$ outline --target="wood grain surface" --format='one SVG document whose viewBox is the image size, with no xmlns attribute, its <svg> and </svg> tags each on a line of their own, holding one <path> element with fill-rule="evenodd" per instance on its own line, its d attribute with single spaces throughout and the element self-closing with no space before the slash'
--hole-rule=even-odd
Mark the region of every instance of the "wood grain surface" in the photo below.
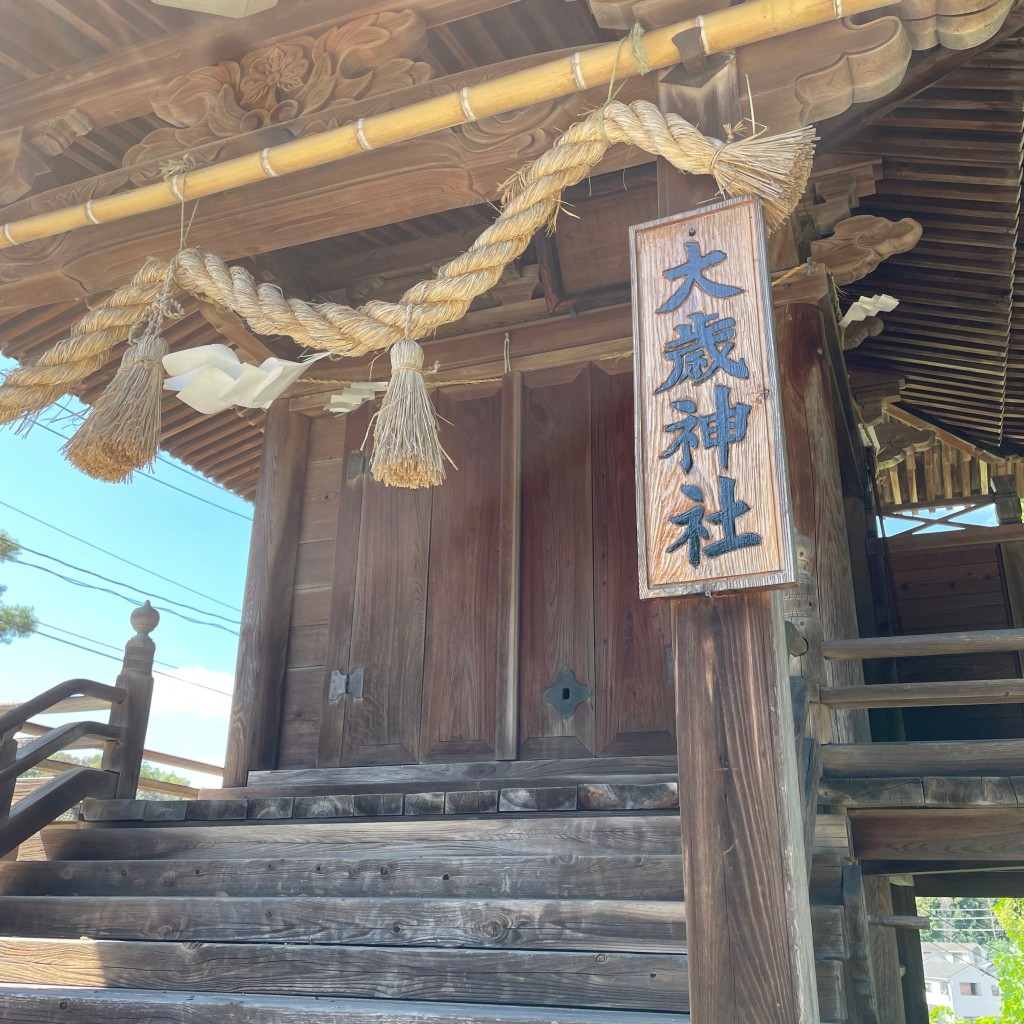
<svg viewBox="0 0 1024 1024">
<path fill-rule="evenodd" d="M 667 596 L 782 585 L 795 579 L 771 301 L 763 232 L 756 200 L 739 200 L 636 227 L 632 231 L 633 255 L 637 478 L 640 531 L 640 580 L 642 596 Z M 750 532 L 762 538 L 759 544 L 700 559 L 698 567 L 690 563 L 685 545 L 670 554 L 667 549 L 683 531 L 668 518 L 695 506 L 695 500 L 680 495 L 680 485 L 699 486 L 709 513 L 719 509 L 719 479 L 724 475 L 736 480 L 735 498 L 750 505 L 750 511 L 736 518 L 736 533 Z M 735 347 L 727 358 L 744 361 L 749 375 L 744 380 L 720 369 L 697 383 L 685 379 L 658 394 L 673 367 L 664 350 L 677 325 L 691 325 L 693 316 L 702 313 L 735 318 Z M 745 438 L 729 446 L 728 469 L 722 468 L 717 448 L 694 447 L 692 468 L 687 474 L 679 464 L 679 454 L 661 459 L 673 439 L 665 427 L 682 418 L 671 402 L 686 399 L 696 403 L 697 416 L 715 412 L 715 385 L 728 385 L 730 405 L 750 405 Z M 686 279 L 666 280 L 663 272 L 686 263 L 685 243 L 697 242 L 703 255 L 721 251 L 727 258 L 707 271 L 709 281 L 741 288 L 742 293 L 717 300 L 696 284 L 674 312 L 656 313 Z M 721 537 L 721 526 L 707 524 L 713 542 Z M 724 334 L 717 347 L 725 353 Z"/>
</svg>

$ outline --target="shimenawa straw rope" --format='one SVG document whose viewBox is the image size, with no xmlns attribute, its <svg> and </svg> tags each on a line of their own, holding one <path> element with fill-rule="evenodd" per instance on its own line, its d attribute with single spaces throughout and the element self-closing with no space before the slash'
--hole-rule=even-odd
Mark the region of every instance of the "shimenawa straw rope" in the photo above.
<svg viewBox="0 0 1024 1024">
<path fill-rule="evenodd" d="M 475 298 L 495 285 L 505 267 L 524 252 L 537 231 L 553 227 L 563 189 L 582 180 L 612 144 L 625 141 L 666 159 L 683 172 L 713 175 L 726 196 L 757 195 L 762 199 L 768 229 L 773 230 L 792 212 L 804 191 L 811 167 L 815 137 L 812 126 L 777 136 L 758 135 L 726 142 L 706 137 L 683 119 L 642 101 L 627 106 L 614 100 L 571 127 L 546 153 L 505 182 L 500 216 L 475 241 L 468 251 L 439 268 L 434 278 L 411 287 L 397 304 L 372 301 L 357 309 L 331 303 L 311 304 L 284 296 L 276 287 L 257 283 L 242 267 L 229 267 L 213 255 L 186 248 L 173 258 L 172 286 L 210 300 L 244 318 L 255 333 L 289 335 L 300 345 L 342 356 L 357 356 L 430 335 L 435 329 L 462 317 Z M 42 409 L 102 365 L 111 348 L 126 337 L 132 324 L 143 318 L 167 277 L 168 265 L 153 261 L 76 325 L 70 336 L 43 355 L 35 366 L 14 369 L 0 387 L 0 424 Z"/>
</svg>

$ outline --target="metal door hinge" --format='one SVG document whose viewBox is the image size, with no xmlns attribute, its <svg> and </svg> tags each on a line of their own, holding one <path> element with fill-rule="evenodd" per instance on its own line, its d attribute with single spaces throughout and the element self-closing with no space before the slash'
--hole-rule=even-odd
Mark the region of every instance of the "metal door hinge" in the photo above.
<svg viewBox="0 0 1024 1024">
<path fill-rule="evenodd" d="M 344 673 L 335 669 L 331 674 L 328 696 L 329 702 L 335 702 L 345 695 L 349 695 L 356 699 L 363 699 L 363 690 L 364 670 L 362 666 L 348 673 Z"/>
</svg>

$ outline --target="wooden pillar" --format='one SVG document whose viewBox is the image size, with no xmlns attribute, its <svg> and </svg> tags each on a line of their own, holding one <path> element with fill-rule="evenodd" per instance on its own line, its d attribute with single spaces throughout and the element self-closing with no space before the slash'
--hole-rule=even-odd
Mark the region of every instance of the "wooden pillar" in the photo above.
<svg viewBox="0 0 1024 1024">
<path fill-rule="evenodd" d="M 822 311 L 814 304 L 787 305 L 775 311 L 788 465 L 795 529 L 812 540 L 814 556 L 811 572 L 819 584 L 819 606 L 824 636 L 830 638 L 860 636 L 833 413 L 823 348 Z M 843 742 L 865 742 L 870 739 L 866 712 L 844 712 L 835 716 L 836 740 Z M 826 684 L 834 686 L 863 685 L 864 679 L 860 661 L 843 663 L 831 662 L 826 665 Z"/>
<path fill-rule="evenodd" d="M 288 643 L 302 495 L 305 478 L 309 418 L 290 412 L 285 402 L 277 402 L 268 411 L 256 501 L 223 782 L 225 787 L 246 785 L 248 771 L 276 767 L 279 716 Z"/>
<path fill-rule="evenodd" d="M 123 700 L 111 706 L 109 725 L 124 728 L 123 740 L 107 742 L 101 764 L 102 769 L 119 773 L 114 797 L 134 800 L 138 786 L 152 699 L 155 644 L 149 635 L 159 623 L 160 615 L 148 602 L 133 611 L 130 620 L 137 633 L 126 643 L 122 669 L 114 685 L 125 690 L 127 695 Z"/>
<path fill-rule="evenodd" d="M 929 1016 L 926 995 L 926 987 L 921 948 L 921 933 L 915 929 L 896 929 L 895 936 L 901 964 L 904 969 L 902 976 L 902 988 L 906 1024 L 928 1024 Z M 893 884 L 890 889 L 894 915 L 917 916 L 915 891 L 913 885 Z"/>
<path fill-rule="evenodd" d="M 672 601 L 672 631 L 675 666 L 680 801 L 686 908 L 690 1011 L 694 1024 L 811 1024 L 819 1021 L 792 717 L 781 595 L 774 591 Z M 662 85 L 661 108 L 678 113 L 712 133 L 740 118 L 735 66 L 730 61 L 701 86 Z M 718 191 L 712 179 L 684 176 L 667 164 L 659 163 L 659 215 L 693 209 Z"/>
</svg>

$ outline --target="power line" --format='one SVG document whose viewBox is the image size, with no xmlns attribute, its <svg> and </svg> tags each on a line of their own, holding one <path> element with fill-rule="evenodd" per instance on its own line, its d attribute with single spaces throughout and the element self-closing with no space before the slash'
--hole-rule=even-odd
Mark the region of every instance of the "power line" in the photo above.
<svg viewBox="0 0 1024 1024">
<path fill-rule="evenodd" d="M 241 609 L 236 607 L 138 564 L 117 554 L 99 546 L 12 505 L 0 500 L 0 505 L 48 528 L 130 566 L 196 595 L 221 605 L 241 615 Z"/>
<path fill-rule="evenodd" d="M 37 624 L 48 629 L 56 631 L 116 652 L 120 655 L 123 649 L 115 645 L 62 628 L 48 623 L 37 620 Z M 172 664 L 158 660 L 154 660 L 154 664 L 173 669 L 178 669 L 178 667 Z"/>
<path fill-rule="evenodd" d="M 208 500 L 184 489 L 175 486 L 149 473 L 140 473 L 139 478 L 151 480 L 189 497 L 227 513 L 242 519 L 247 522 L 251 522 L 253 518 L 244 515 L 234 510 Z M 37 421 L 34 425 L 46 431 L 51 433 L 65 441 L 70 440 L 67 436 L 47 425 Z"/>
<path fill-rule="evenodd" d="M 21 560 L 16 560 L 9 564 L 32 568 L 56 577 L 68 583 L 84 588 L 111 595 L 121 599 L 133 605 L 138 605 L 140 602 L 138 598 L 133 598 L 112 590 L 82 581 L 76 580 L 43 566 Z M 233 636 L 238 634 L 219 623 L 209 622 L 193 618 L 173 609 L 165 609 L 166 613 L 175 616 L 191 623 L 221 630 Z"/>
<path fill-rule="evenodd" d="M 76 648 L 99 657 L 103 657 L 121 664 L 123 659 L 105 652 L 92 649 L 80 644 L 37 630 L 36 635 Z M 169 679 L 227 697 L 231 697 L 232 693 L 225 691 L 188 679 L 165 672 L 157 673 L 158 678 Z"/>
<path fill-rule="evenodd" d="M 156 460 L 169 466 L 187 475 L 221 491 L 224 489 L 221 485 L 203 476 L 197 471 L 192 470 L 178 464 L 174 461 L 162 455 L 158 454 Z M 85 413 L 74 411 L 65 404 L 58 401 L 55 405 L 66 412 L 73 418 L 77 419 Z"/>
<path fill-rule="evenodd" d="M 106 577 L 102 575 L 25 546 L 19 544 L 20 550 L 36 556 L 41 557 L 70 569 L 80 572 L 116 586 L 123 587 L 133 590 L 137 589 L 134 584 Z M 223 621 L 235 626 L 240 626 L 240 622 L 217 613 L 186 604 L 182 602 L 167 598 L 163 595 L 152 593 L 151 597 L 163 602 Z"/>
</svg>

